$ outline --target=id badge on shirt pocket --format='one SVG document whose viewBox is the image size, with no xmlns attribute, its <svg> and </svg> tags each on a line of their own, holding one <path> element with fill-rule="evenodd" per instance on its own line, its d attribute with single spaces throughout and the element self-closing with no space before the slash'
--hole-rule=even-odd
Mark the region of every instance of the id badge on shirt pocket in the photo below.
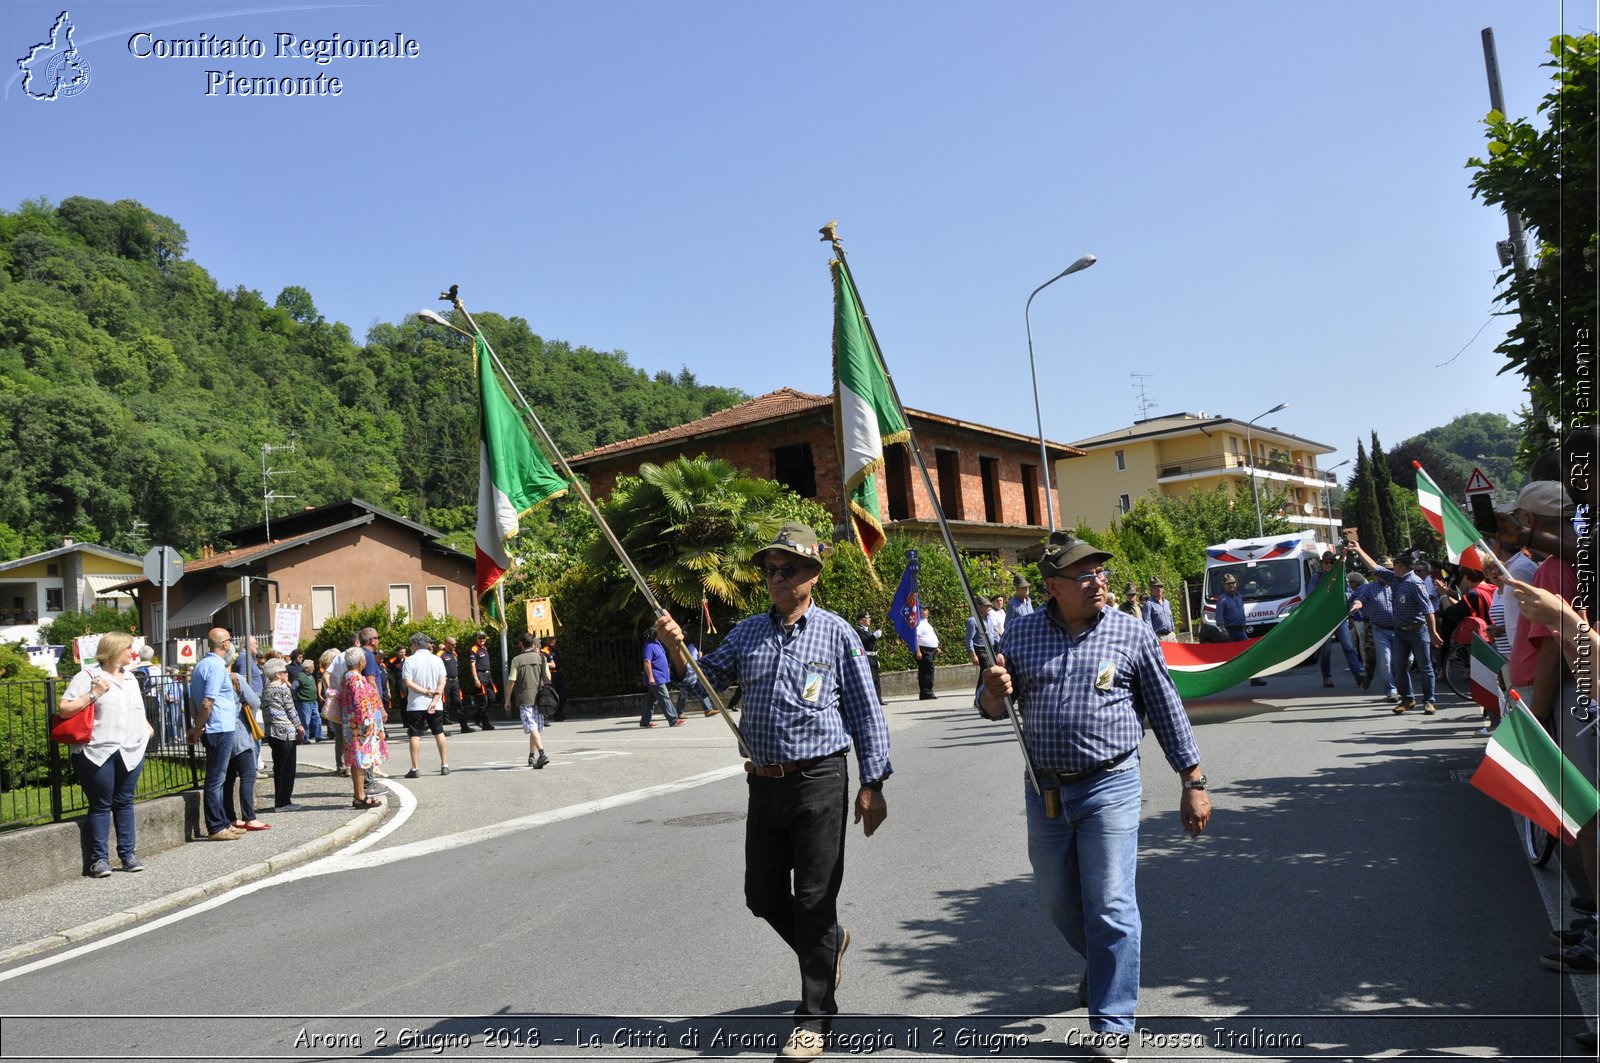
<svg viewBox="0 0 1600 1063">
<path fill-rule="evenodd" d="M 1102 659 L 1099 663 L 1094 684 L 1096 690 L 1103 692 L 1108 692 L 1114 688 L 1116 675 L 1116 661 L 1109 659 Z"/>
<path fill-rule="evenodd" d="M 814 704 L 820 701 L 825 676 L 831 671 L 832 665 L 826 662 L 808 662 L 806 666 L 806 674 L 801 698 L 806 702 Z"/>
</svg>

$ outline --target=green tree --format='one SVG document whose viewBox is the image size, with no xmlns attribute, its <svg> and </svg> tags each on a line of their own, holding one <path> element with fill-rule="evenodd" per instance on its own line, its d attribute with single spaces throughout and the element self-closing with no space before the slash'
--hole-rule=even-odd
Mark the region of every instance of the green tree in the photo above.
<svg viewBox="0 0 1600 1063">
<path fill-rule="evenodd" d="M 0 644 L 0 681 L 8 684 L 7 694 L 0 702 L 0 792 L 24 786 L 44 784 L 48 779 L 48 714 L 53 707 L 47 703 L 44 671 L 32 665 L 18 644 Z"/>
<path fill-rule="evenodd" d="M 1381 447 L 1377 433 L 1375 429 L 1371 433 L 1371 449 L 1368 454 L 1369 466 L 1371 471 L 1378 523 L 1386 543 L 1397 544 L 1406 541 L 1408 537 L 1403 535 L 1400 514 L 1392 489 L 1398 478 Z"/>
<path fill-rule="evenodd" d="M 1511 266 L 1498 279 L 1504 286 L 1493 302 L 1518 318 L 1497 350 L 1507 358 L 1503 372 L 1516 370 L 1524 377 L 1537 410 L 1559 423 L 1593 405 L 1580 403 L 1580 388 L 1590 384 L 1597 323 L 1596 257 L 1600 252 L 1595 210 L 1600 142 L 1597 138 L 1597 106 L 1600 102 L 1600 37 L 1592 34 L 1553 37 L 1550 44 L 1554 85 L 1537 108 L 1549 121 L 1542 131 L 1525 119 L 1511 119 L 1495 110 L 1486 115 L 1487 157 L 1468 159 L 1473 196 L 1521 216 L 1533 241 L 1535 267 L 1520 272 Z M 1523 452 L 1530 458 L 1555 442 L 1549 424 L 1537 416 L 1528 422 L 1532 437 L 1523 439 Z M 1580 369 L 1576 353 L 1584 353 L 1588 365 Z"/>
<path fill-rule="evenodd" d="M 1383 532 L 1378 506 L 1372 466 L 1363 441 L 1359 440 L 1355 472 L 1351 483 L 1347 509 L 1347 526 L 1355 526 L 1360 543 L 1369 555 L 1376 557 L 1389 552 L 1390 546 Z"/>
</svg>

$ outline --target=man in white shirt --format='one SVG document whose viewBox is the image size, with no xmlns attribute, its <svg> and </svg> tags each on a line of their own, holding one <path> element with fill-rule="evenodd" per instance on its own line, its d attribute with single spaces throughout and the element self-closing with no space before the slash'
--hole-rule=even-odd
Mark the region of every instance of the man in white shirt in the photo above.
<svg viewBox="0 0 1600 1063">
<path fill-rule="evenodd" d="M 939 639 L 929 619 L 930 609 L 925 605 L 920 605 L 921 618 L 916 628 L 917 648 L 916 652 L 919 693 L 919 699 L 927 700 L 935 698 L 934 687 L 935 663 L 939 648 Z"/>
<path fill-rule="evenodd" d="M 413 635 L 410 641 L 410 654 L 406 657 L 401 672 L 407 698 L 403 717 L 409 741 L 411 767 L 405 777 L 411 779 L 419 778 L 419 758 L 421 738 L 425 730 L 432 731 L 441 761 L 440 775 L 449 775 L 447 738 L 444 732 L 443 698 L 445 683 L 445 671 L 443 661 L 432 652 L 433 641 L 430 636 L 420 632 Z"/>
</svg>

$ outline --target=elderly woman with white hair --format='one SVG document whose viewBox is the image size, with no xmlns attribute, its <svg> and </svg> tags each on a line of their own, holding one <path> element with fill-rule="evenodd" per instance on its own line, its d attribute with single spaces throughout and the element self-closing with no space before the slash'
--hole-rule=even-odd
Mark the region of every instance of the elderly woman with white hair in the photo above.
<svg viewBox="0 0 1600 1063">
<path fill-rule="evenodd" d="M 71 765 L 88 799 L 88 811 L 81 826 L 86 877 L 105 878 L 112 874 L 109 858 L 109 832 L 114 819 L 120 863 L 125 872 L 140 872 L 144 866 L 135 853 L 134 798 L 145 754 L 153 730 L 147 718 L 141 688 L 131 668 L 137 657 L 131 634 L 112 631 L 101 637 L 96 655 L 99 667 L 85 666 L 69 684 L 58 706 L 58 715 L 65 719 L 86 711 L 94 714 L 93 728 L 87 743 L 71 745 Z"/>
<path fill-rule="evenodd" d="M 366 770 L 375 768 L 387 760 L 388 755 L 383 723 L 382 701 L 374 680 L 361 672 L 366 663 L 365 652 L 359 647 L 353 647 L 345 652 L 346 667 L 341 690 L 346 760 L 353 786 L 353 807 L 372 808 L 381 806 L 379 798 L 366 796 Z"/>
</svg>

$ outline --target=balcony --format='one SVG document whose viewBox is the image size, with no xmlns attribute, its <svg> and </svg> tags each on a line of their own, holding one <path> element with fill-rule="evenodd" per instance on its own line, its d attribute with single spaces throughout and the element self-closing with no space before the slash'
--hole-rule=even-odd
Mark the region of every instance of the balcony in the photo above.
<svg viewBox="0 0 1600 1063">
<path fill-rule="evenodd" d="M 1234 473 L 1249 476 L 1250 462 L 1248 456 L 1236 454 L 1216 454 L 1176 462 L 1162 463 L 1157 466 L 1157 482 L 1185 479 L 1192 479 L 1210 475 L 1226 475 Z M 1325 473 L 1283 458 L 1273 458 L 1254 462 L 1256 471 L 1260 475 L 1274 474 L 1297 477 L 1315 482 L 1316 486 L 1335 483 L 1337 479 L 1330 473 Z"/>
</svg>

